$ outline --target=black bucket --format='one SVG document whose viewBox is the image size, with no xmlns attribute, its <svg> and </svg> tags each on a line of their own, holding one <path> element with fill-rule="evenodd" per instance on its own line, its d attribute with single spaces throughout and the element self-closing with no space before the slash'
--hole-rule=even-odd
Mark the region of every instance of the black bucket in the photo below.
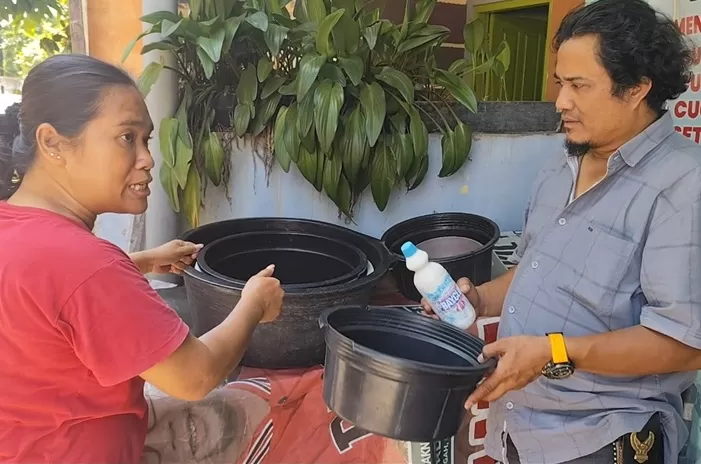
<svg viewBox="0 0 701 464">
<path fill-rule="evenodd" d="M 416 442 L 427 442 L 449 438 L 457 433 L 465 414 L 464 403 L 483 377 L 496 364 L 492 359 L 480 364 L 477 359 L 483 348 L 483 341 L 446 323 L 397 308 L 364 309 L 355 306 L 337 308 L 325 311 L 318 322 L 325 329 L 326 351 L 324 378 L 324 399 L 330 409 L 343 419 L 366 431 L 397 440 Z"/>
<path fill-rule="evenodd" d="M 367 273 L 368 258 L 357 246 L 327 237 L 300 233 L 268 231 L 232 235 L 215 240 L 204 247 L 197 260 L 198 265 L 204 272 L 234 284 L 243 285 L 251 277 L 270 264 L 275 264 L 275 275 L 287 291 L 297 288 L 311 288 L 328 286 L 350 282 Z"/>
<path fill-rule="evenodd" d="M 401 253 L 401 245 L 407 241 L 411 241 L 419 248 L 427 252 L 430 260 L 441 264 L 455 280 L 464 277 L 469 278 L 476 286 L 491 280 L 492 264 L 492 251 L 500 235 L 499 227 L 490 219 L 477 215 L 466 213 L 440 213 L 413 218 L 394 225 L 384 233 L 381 239 L 387 248 L 397 256 L 398 261 L 392 269 L 392 273 L 400 292 L 408 298 L 418 301 L 422 298 L 413 283 L 414 273 L 406 268 L 405 261 Z"/>
</svg>

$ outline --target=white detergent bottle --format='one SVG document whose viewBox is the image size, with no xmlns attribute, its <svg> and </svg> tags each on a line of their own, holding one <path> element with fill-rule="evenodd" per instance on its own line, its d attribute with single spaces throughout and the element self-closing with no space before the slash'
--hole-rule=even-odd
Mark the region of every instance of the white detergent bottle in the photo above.
<svg viewBox="0 0 701 464">
<path fill-rule="evenodd" d="M 437 263 L 429 261 L 427 253 L 419 249 L 411 242 L 407 242 L 402 245 L 401 250 L 406 259 L 406 267 L 415 273 L 414 280 L 415 287 L 428 302 L 437 316 L 442 320 L 462 329 L 466 329 L 472 325 L 476 318 L 476 312 L 466 297 L 460 290 L 456 283 L 443 266 Z"/>
</svg>

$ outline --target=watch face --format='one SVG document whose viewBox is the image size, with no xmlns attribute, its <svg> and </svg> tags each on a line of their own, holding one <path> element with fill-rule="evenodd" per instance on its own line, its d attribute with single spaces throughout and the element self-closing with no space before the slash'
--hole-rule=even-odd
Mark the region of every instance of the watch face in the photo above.
<svg viewBox="0 0 701 464">
<path fill-rule="evenodd" d="M 570 377 L 574 372 L 574 366 L 570 363 L 555 364 L 551 362 L 545 366 L 542 373 L 546 378 L 554 380 L 564 379 Z"/>
</svg>

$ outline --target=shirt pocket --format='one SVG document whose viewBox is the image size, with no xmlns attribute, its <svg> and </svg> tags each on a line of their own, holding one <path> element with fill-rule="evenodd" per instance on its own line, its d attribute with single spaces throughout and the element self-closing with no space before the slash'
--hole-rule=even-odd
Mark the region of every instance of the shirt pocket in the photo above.
<svg viewBox="0 0 701 464">
<path fill-rule="evenodd" d="M 610 316 L 613 310 L 615 298 L 619 292 L 622 282 L 631 265 L 637 246 L 633 241 L 603 231 L 590 226 L 583 229 L 579 240 L 573 242 L 570 246 L 577 248 L 579 257 L 570 288 L 573 298 L 596 314 L 602 316 Z"/>
</svg>

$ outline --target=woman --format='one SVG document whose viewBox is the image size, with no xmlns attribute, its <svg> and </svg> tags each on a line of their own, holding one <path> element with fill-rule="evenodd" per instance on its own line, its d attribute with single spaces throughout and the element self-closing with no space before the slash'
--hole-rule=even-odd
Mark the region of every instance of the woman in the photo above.
<svg viewBox="0 0 701 464">
<path fill-rule="evenodd" d="M 19 119 L 19 132 L 0 158 L 0 368 L 0 461 L 68 463 L 133 463 L 140 462 L 148 423 L 147 408 L 143 393 L 144 380 L 171 396 L 187 400 L 201 399 L 224 380 L 240 360 L 256 325 L 278 317 L 284 295 L 271 266 L 252 278 L 245 287 L 240 301 L 223 323 L 198 339 L 190 335 L 187 327 L 151 288 L 141 272 L 176 270 L 190 264 L 197 247 L 183 242 L 174 242 L 158 249 L 128 257 L 117 247 L 90 233 L 98 214 L 107 212 L 137 214 L 145 212 L 154 163 L 147 146 L 153 127 L 145 103 L 131 78 L 120 69 L 84 55 L 59 55 L 36 66 L 25 79 Z"/>
</svg>

